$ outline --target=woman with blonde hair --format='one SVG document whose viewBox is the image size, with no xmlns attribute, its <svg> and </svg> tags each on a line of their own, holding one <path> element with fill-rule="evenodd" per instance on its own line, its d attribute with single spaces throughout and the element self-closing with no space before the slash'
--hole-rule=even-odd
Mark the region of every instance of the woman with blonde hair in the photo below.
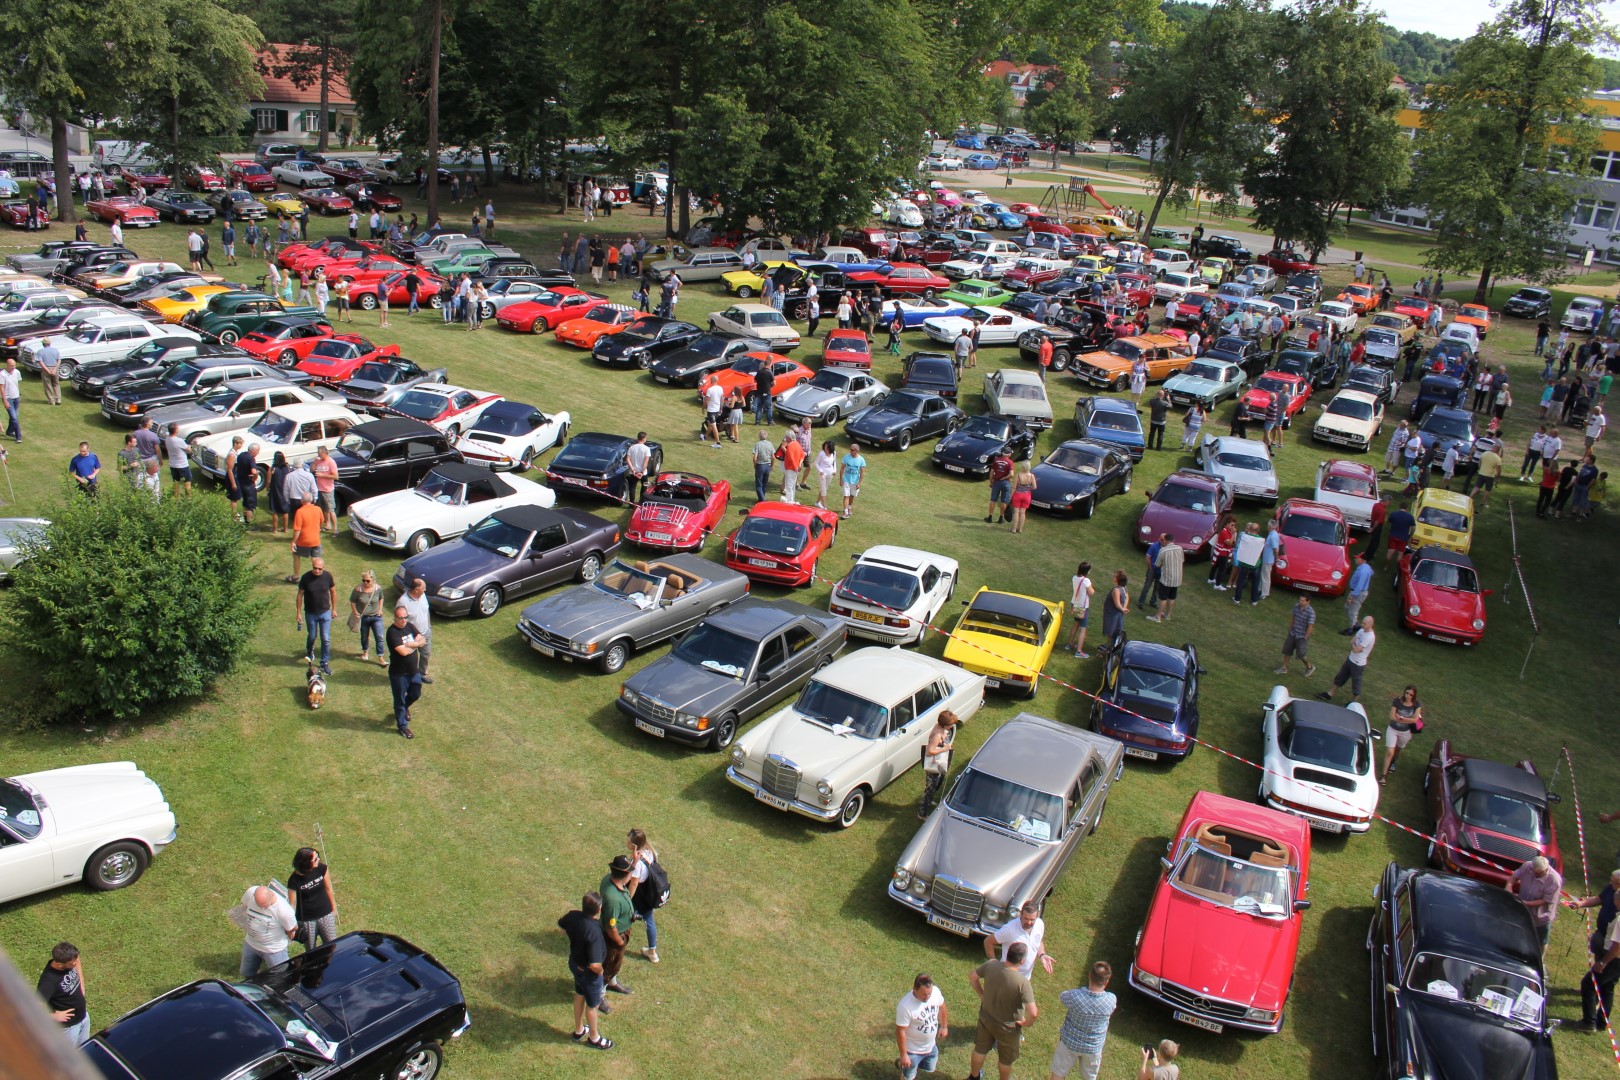
<svg viewBox="0 0 1620 1080">
<path fill-rule="evenodd" d="M 632 827 L 626 836 L 632 864 L 632 902 L 634 910 L 632 925 L 638 920 L 644 922 L 647 928 L 648 946 L 641 950 L 644 958 L 655 964 L 660 963 L 657 951 L 657 929 L 654 913 L 657 906 L 642 887 L 649 875 L 649 867 L 657 861 L 657 854 L 649 844 L 644 830 Z"/>
<path fill-rule="evenodd" d="M 1021 533 L 1024 529 L 1028 509 L 1032 503 L 1037 484 L 1030 460 L 1026 459 L 1019 463 L 1013 478 L 1014 484 L 1010 505 L 1012 516 L 1012 533 Z"/>
</svg>

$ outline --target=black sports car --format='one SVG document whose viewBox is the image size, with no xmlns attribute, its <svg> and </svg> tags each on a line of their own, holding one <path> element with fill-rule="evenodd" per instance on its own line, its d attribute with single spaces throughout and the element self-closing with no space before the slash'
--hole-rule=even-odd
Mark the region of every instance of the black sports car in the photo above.
<svg viewBox="0 0 1620 1080">
<path fill-rule="evenodd" d="M 1541 948 L 1529 910 L 1515 896 L 1499 886 L 1435 870 L 1408 870 L 1393 862 L 1387 866 L 1375 894 L 1378 901 L 1367 936 L 1374 1052 L 1381 1064 L 1380 1077 L 1443 1077 L 1452 1080 L 1554 1080 L 1557 1071 L 1546 1007 L 1547 994 Z"/>
<path fill-rule="evenodd" d="M 600 337 L 592 348 L 592 357 L 599 363 L 612 367 L 647 368 L 658 358 L 690 344 L 705 333 L 703 329 L 690 323 L 650 316 L 643 316 L 617 332 Z"/>
<path fill-rule="evenodd" d="M 968 418 L 964 412 L 949 401 L 935 394 L 901 389 L 874 405 L 852 416 L 845 426 L 846 435 L 860 444 L 877 447 L 891 446 L 904 452 L 916 439 L 948 434 L 958 428 Z"/>
<path fill-rule="evenodd" d="M 1550 316 L 1552 295 L 1547 289 L 1528 287 L 1518 289 L 1506 302 L 1503 308 L 1504 314 L 1524 318 L 1541 318 Z"/>
<path fill-rule="evenodd" d="M 728 367 L 746 353 L 770 351 L 771 345 L 762 339 L 740 336 L 722 332 L 703 332 L 688 343 L 654 360 L 647 368 L 656 382 L 680 387 L 697 387 L 706 375 Z"/>
<path fill-rule="evenodd" d="M 958 394 L 958 376 L 952 356 L 948 354 L 920 352 L 911 354 L 904 360 L 902 389 L 934 394 L 955 401 Z"/>
<path fill-rule="evenodd" d="M 428 1080 L 441 1068 L 445 1043 L 465 1032 L 471 1023 L 459 981 L 431 955 L 398 937 L 365 931 L 351 933 L 245 981 L 202 980 L 180 987 L 124 1015 L 92 1038 L 82 1049 L 89 1062 L 108 1080 L 223 1080 L 240 1077 L 339 1080 Z"/>
<path fill-rule="evenodd" d="M 1070 440 L 1061 444 L 1033 469 L 1036 484 L 1031 507 L 1090 518 L 1100 502 L 1112 495 L 1129 492 L 1132 480 L 1132 460 L 1127 450 L 1087 440 Z"/>
<path fill-rule="evenodd" d="M 1033 455 L 1036 443 L 1036 433 L 1008 420 L 979 415 L 969 417 L 965 423 L 936 444 L 932 456 L 933 464 L 948 472 L 981 477 L 988 476 L 990 458 L 1003 451 L 1015 461 L 1025 460 Z"/>
<path fill-rule="evenodd" d="M 1102 681 L 1090 715 L 1093 730 L 1123 742 L 1126 756 L 1150 760 L 1186 758 L 1193 750 L 1199 725 L 1199 677 L 1202 673 L 1194 647 L 1188 643 L 1178 649 L 1158 643 L 1123 639 L 1123 635 L 1111 645 Z"/>
<path fill-rule="evenodd" d="M 1100 350 L 1113 340 L 1113 332 L 1101 319 L 1088 310 L 1067 312 L 1055 318 L 1053 325 L 1023 332 L 1018 339 L 1021 358 L 1038 363 L 1041 338 L 1051 338 L 1054 347 L 1051 368 L 1053 372 L 1067 371 L 1073 358 L 1084 353 Z"/>
<path fill-rule="evenodd" d="M 166 189 L 154 192 L 146 197 L 145 202 L 148 207 L 157 211 L 160 218 L 167 218 L 177 223 L 206 224 L 214 219 L 217 210 L 200 195 L 189 191 Z"/>
<path fill-rule="evenodd" d="M 1270 360 L 1270 353 L 1262 349 L 1261 344 L 1258 340 L 1237 335 L 1220 336 L 1202 355 L 1208 359 L 1229 361 L 1242 369 L 1246 376 L 1253 378 L 1265 370 Z"/>
<path fill-rule="evenodd" d="M 1360 364 L 1351 368 L 1346 375 L 1343 388 L 1362 391 L 1376 396 L 1383 404 L 1387 405 L 1392 402 L 1398 385 L 1395 381 L 1391 370 L 1365 364 Z"/>
<path fill-rule="evenodd" d="M 555 491 L 591 495 L 616 501 L 626 494 L 624 487 L 628 475 L 627 452 L 636 440 L 631 437 L 599 432 L 583 432 L 574 435 L 566 446 L 552 460 L 546 470 L 547 482 Z M 648 472 L 649 478 L 660 471 L 663 455 L 660 443 L 648 442 L 652 454 Z"/>
</svg>

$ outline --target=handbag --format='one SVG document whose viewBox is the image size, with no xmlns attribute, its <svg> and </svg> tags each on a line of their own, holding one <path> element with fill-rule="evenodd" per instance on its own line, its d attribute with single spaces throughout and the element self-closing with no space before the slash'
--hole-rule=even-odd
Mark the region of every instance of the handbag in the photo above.
<svg viewBox="0 0 1620 1080">
<path fill-rule="evenodd" d="M 360 625 L 360 618 L 358 614 L 351 609 L 347 622 L 348 628 L 350 632 L 358 632 Z"/>
</svg>

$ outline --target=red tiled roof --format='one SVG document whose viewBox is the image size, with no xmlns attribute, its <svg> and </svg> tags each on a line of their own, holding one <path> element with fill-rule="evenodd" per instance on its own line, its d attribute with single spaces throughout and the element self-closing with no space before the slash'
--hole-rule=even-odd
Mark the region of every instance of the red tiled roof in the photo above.
<svg viewBox="0 0 1620 1080">
<path fill-rule="evenodd" d="M 277 76 L 274 69 L 287 58 L 301 51 L 311 53 L 318 65 L 318 51 L 310 46 L 283 44 L 267 44 L 258 55 L 258 64 L 265 88 L 261 99 L 267 103 L 320 104 L 320 89 L 317 66 L 315 79 L 300 88 L 291 78 Z M 335 73 L 329 81 L 328 94 L 330 107 L 349 106 L 353 104 L 346 82 L 341 73 Z"/>
<path fill-rule="evenodd" d="M 982 72 L 985 77 L 997 79 L 1005 79 L 1008 75 L 1016 74 L 1026 77 L 1037 74 L 1059 70 L 1053 65 L 1043 65 L 1019 64 L 1004 60 L 998 60 L 986 66 Z"/>
</svg>

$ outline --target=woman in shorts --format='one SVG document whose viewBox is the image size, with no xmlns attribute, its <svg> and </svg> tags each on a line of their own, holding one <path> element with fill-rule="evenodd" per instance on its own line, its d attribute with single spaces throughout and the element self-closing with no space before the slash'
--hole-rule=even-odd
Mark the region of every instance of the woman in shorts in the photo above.
<svg viewBox="0 0 1620 1080">
<path fill-rule="evenodd" d="M 826 500 L 829 488 L 834 478 L 839 473 L 839 463 L 834 442 L 828 440 L 823 443 L 821 450 L 814 459 L 814 466 L 819 482 L 819 491 L 816 507 L 826 510 Z"/>
<path fill-rule="evenodd" d="M 1388 775 L 1394 771 L 1396 761 L 1415 733 L 1421 729 L 1423 721 L 1421 704 L 1416 686 L 1407 685 L 1400 696 L 1392 700 L 1385 740 L 1386 751 L 1385 762 L 1379 781 L 1381 785 L 1386 783 Z"/>
<path fill-rule="evenodd" d="M 727 403 L 727 438 L 734 443 L 738 443 L 744 415 L 745 399 L 740 389 L 734 389 Z"/>
<path fill-rule="evenodd" d="M 1027 511 L 1032 502 L 1037 483 L 1030 461 L 1026 460 L 1020 463 L 1013 478 L 1014 484 L 1010 504 L 1012 516 L 1012 532 L 1016 534 L 1023 531 L 1027 515 Z"/>
</svg>

